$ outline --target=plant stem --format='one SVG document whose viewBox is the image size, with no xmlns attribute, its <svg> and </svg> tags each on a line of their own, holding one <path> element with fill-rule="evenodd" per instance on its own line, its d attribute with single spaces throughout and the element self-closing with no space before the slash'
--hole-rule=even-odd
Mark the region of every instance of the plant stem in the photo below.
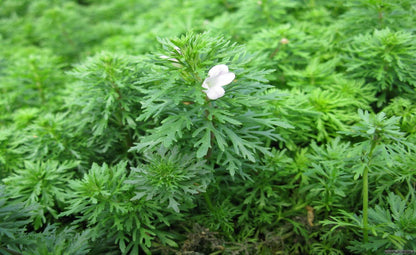
<svg viewBox="0 0 416 255">
<path fill-rule="evenodd" d="M 210 133 L 210 148 L 209 146 L 206 156 L 205 154 L 205 159 L 208 161 L 211 157 L 213 145 L 213 141 L 215 137 L 214 133 L 211 130 Z M 209 112 L 210 111 L 206 110 L 205 115 L 206 119 L 209 121 L 208 115 L 209 117 Z M 208 106 L 212 107 L 212 105 L 208 98 L 205 99 L 208 101 Z M 212 116 L 212 118 L 211 122 L 214 127 L 214 124 L 212 120 L 214 119 L 214 116 Z"/>
<path fill-rule="evenodd" d="M 212 212 L 216 210 L 215 209 L 212 204 L 211 200 L 207 192 L 204 192 L 204 197 L 209 210 Z"/>
<path fill-rule="evenodd" d="M 377 143 L 377 135 L 375 135 L 372 140 L 371 143 L 371 147 L 368 156 L 367 163 L 364 169 L 363 176 L 363 192 L 362 197 L 363 195 L 363 241 L 364 243 L 368 243 L 368 193 L 368 175 L 370 168 L 370 163 L 372 159 L 373 152 Z"/>
<path fill-rule="evenodd" d="M 269 58 L 272 59 L 273 59 L 273 57 L 277 54 L 280 49 L 281 43 L 279 42 L 277 47 L 275 49 L 270 55 Z"/>
<path fill-rule="evenodd" d="M 213 140 L 215 137 L 213 132 L 211 130 L 210 132 L 210 145 L 211 145 L 208 150 L 206 156 L 205 154 L 205 158 L 209 164 L 209 160 L 211 157 L 213 144 Z M 207 192 L 205 192 L 204 195 L 205 200 L 209 210 L 212 212 L 216 211 Z M 209 112 L 207 109 L 205 112 L 205 118 L 209 121 L 208 115 L 209 117 Z M 206 99 L 210 108 L 212 105 L 208 98 L 206 98 Z M 212 126 L 214 124 L 212 120 L 211 119 Z M 213 120 L 214 116 L 212 116 L 212 118 Z"/>
<path fill-rule="evenodd" d="M 211 146 L 209 147 L 206 155 L 205 158 L 206 159 L 208 160 L 211 156 L 212 153 L 213 141 L 215 137 L 214 133 L 211 130 L 210 132 L 210 144 Z"/>
<path fill-rule="evenodd" d="M 368 242 L 368 176 L 369 168 L 367 165 L 364 170 L 363 177 L 363 195 L 362 193 L 363 199 L 363 242 L 366 243 Z"/>
<path fill-rule="evenodd" d="M 34 81 L 40 97 L 42 105 L 43 103 L 44 105 L 46 101 L 44 92 L 42 84 L 41 78 L 38 73 L 37 71 L 38 71 L 37 67 L 32 63 L 30 64 L 31 68 L 34 74 Z"/>
</svg>

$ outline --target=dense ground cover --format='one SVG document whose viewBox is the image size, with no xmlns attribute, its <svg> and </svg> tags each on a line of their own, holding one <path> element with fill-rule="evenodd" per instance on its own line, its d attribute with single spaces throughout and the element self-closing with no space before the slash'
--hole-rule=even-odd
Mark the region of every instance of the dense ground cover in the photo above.
<svg viewBox="0 0 416 255">
<path fill-rule="evenodd" d="M 388 250 L 416 251 L 416 12 L 416 3 L 411 0 L 365 0 L 351 1 L 327 0 L 114 0 L 0 0 L 0 254 L 381 254 Z"/>
</svg>

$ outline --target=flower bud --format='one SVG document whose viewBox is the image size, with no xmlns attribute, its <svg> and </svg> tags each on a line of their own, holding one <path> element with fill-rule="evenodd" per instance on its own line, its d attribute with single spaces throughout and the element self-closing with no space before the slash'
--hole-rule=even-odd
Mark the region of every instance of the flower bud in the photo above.
<svg viewBox="0 0 416 255">
<path fill-rule="evenodd" d="M 289 40 L 286 38 L 282 38 L 280 41 L 281 44 L 285 44 L 284 45 L 289 43 Z"/>
</svg>

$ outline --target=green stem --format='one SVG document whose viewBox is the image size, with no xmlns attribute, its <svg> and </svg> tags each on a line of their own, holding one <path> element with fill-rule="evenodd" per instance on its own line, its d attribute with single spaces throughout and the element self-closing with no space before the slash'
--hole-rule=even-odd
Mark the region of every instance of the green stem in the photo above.
<svg viewBox="0 0 416 255">
<path fill-rule="evenodd" d="M 369 169 L 367 165 L 364 170 L 363 177 L 363 195 L 362 193 L 363 199 L 363 239 L 364 243 L 368 243 L 368 175 Z"/>
<path fill-rule="evenodd" d="M 210 132 L 210 148 L 209 146 L 206 156 L 205 154 L 205 158 L 208 162 L 209 164 L 209 161 L 208 161 L 211 157 L 213 145 L 213 141 L 215 137 L 214 133 L 211 130 Z M 205 115 L 206 119 L 209 121 L 208 115 L 209 117 L 209 112 L 210 111 L 206 110 Z M 205 99 L 209 102 L 208 103 L 209 107 L 212 107 L 212 105 L 208 98 Z M 213 121 L 214 116 L 212 116 L 212 118 L 211 122 L 214 127 L 214 125 Z"/>
<path fill-rule="evenodd" d="M 377 136 L 375 136 L 372 141 L 371 143 L 371 147 L 368 156 L 367 163 L 364 169 L 363 176 L 363 195 L 362 193 L 363 199 L 363 241 L 364 243 L 368 243 L 368 200 L 369 202 L 368 193 L 368 188 L 369 190 L 368 183 L 368 175 L 370 168 L 370 163 L 372 159 L 373 152 L 375 148 L 377 141 Z"/>
<path fill-rule="evenodd" d="M 215 211 L 214 207 L 213 206 L 210 198 L 207 192 L 204 192 L 204 197 L 207 205 L 210 211 Z"/>
<path fill-rule="evenodd" d="M 325 206 L 326 204 L 325 209 L 325 219 L 329 218 L 329 196 L 328 192 L 326 192 L 325 199 Z"/>
<path fill-rule="evenodd" d="M 213 133 L 211 130 L 210 135 L 210 139 L 211 139 L 210 143 L 211 145 L 206 154 L 205 158 L 209 164 L 209 159 L 211 158 L 213 143 L 213 139 L 215 138 Z M 205 192 L 204 195 L 205 200 L 209 210 L 212 212 L 216 211 L 207 192 Z M 205 113 L 205 117 L 209 122 L 208 114 L 209 116 L 209 112 L 207 109 Z M 212 105 L 208 98 L 206 98 L 206 99 L 210 108 Z M 214 118 L 213 115 L 212 118 Z"/>
<path fill-rule="evenodd" d="M 35 77 L 34 76 L 34 81 L 40 97 L 42 105 L 43 104 L 45 104 L 46 100 L 43 88 L 42 83 L 41 77 L 39 75 L 37 71 L 37 67 L 32 63 L 31 64 L 31 68 L 33 72 Z"/>
</svg>

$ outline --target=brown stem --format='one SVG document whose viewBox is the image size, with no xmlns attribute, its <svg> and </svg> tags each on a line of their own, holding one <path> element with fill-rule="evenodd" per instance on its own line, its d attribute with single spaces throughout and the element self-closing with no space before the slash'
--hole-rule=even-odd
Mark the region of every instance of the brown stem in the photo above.
<svg viewBox="0 0 416 255">
<path fill-rule="evenodd" d="M 280 49 L 280 47 L 281 43 L 279 42 L 277 47 L 276 48 L 269 57 L 271 59 L 277 54 Z"/>
</svg>

